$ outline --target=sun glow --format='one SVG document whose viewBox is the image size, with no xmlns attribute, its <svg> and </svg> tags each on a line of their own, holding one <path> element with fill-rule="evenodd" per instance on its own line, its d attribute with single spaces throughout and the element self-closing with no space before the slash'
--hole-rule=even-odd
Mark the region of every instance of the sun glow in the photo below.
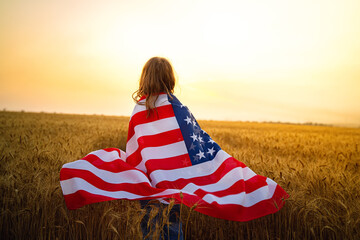
<svg viewBox="0 0 360 240">
<path fill-rule="evenodd" d="M 0 2 L 0 27 L 7 35 L 0 39 L 0 72 L 2 92 L 0 96 L 0 107 L 17 110 L 49 111 L 130 115 L 133 104 L 130 95 L 136 88 L 143 64 L 152 56 L 165 56 L 173 63 L 178 79 L 177 95 L 197 113 L 197 118 L 239 120 L 313 122 L 360 124 L 360 95 L 356 92 L 360 87 L 360 36 L 359 1 L 303 1 L 299 2 L 281 1 L 150 1 L 110 1 L 106 3 L 99 1 L 86 2 L 77 1 L 47 2 L 37 1 L 16 3 Z"/>
</svg>

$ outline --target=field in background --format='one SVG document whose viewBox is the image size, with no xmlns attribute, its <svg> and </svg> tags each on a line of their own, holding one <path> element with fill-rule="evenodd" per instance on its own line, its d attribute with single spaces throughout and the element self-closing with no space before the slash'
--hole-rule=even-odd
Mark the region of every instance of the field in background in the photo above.
<svg viewBox="0 0 360 240">
<path fill-rule="evenodd" d="M 200 125 L 228 153 L 243 162 L 258 174 L 272 178 L 291 195 L 281 212 L 248 222 L 235 222 L 212 218 L 190 210 L 184 206 L 181 212 L 187 239 L 360 239 L 360 129 L 282 124 L 208 121 L 199 121 Z M 59 172 L 63 164 L 83 157 L 94 150 L 110 147 L 125 149 L 126 143 L 128 118 L 124 117 L 9 112 L 1 111 L 0 116 L 0 149 L 1 153 L 0 176 L 0 233 L 1 239 L 136 239 L 141 238 L 140 222 L 144 212 L 136 201 L 118 200 L 89 205 L 74 211 L 67 211 L 59 183 Z M 166 213 L 164 219 L 152 233 L 158 235 L 162 224 L 166 224 Z"/>
</svg>

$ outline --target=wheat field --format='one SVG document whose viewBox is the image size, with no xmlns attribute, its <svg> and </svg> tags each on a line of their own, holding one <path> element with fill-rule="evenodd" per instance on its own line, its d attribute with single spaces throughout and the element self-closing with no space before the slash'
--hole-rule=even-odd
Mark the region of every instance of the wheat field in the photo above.
<svg viewBox="0 0 360 240">
<path fill-rule="evenodd" d="M 209 217 L 196 212 L 185 206 L 181 206 L 181 215 L 185 239 L 360 239 L 360 129 L 352 128 L 265 123 L 207 121 L 199 121 L 200 125 L 228 153 L 244 163 L 257 173 L 273 179 L 291 195 L 284 207 L 277 213 L 247 222 L 234 222 Z M 117 200 L 89 205 L 77 210 L 68 210 L 65 205 L 59 182 L 59 172 L 63 164 L 83 157 L 88 153 L 101 148 L 114 147 L 125 149 L 126 145 L 128 118 L 111 116 L 13 112 L 1 111 L 0 116 L 0 147 L 1 151 L 0 178 L 1 213 L 0 222 L 1 239 L 142 239 L 140 223 L 145 214 L 138 201 Z M 150 214 L 150 219 L 159 213 L 161 217 L 148 235 L 154 239 L 158 239 L 163 225 L 167 223 L 169 208 L 159 209 L 154 205 Z"/>
</svg>

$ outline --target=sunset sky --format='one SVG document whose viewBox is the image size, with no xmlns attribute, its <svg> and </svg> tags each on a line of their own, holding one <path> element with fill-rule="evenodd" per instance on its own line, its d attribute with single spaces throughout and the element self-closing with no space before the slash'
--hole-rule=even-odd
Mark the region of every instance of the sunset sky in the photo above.
<svg viewBox="0 0 360 240">
<path fill-rule="evenodd" d="M 360 0 L 290 1 L 256 0 L 240 1 L 147 1 L 143 0 L 121 1 L 79 1 L 15 0 L 0 2 L 0 109 L 15 110 L 116 115 L 130 116 L 134 105 L 131 96 L 136 89 L 143 65 L 151 56 L 167 57 L 173 64 L 178 80 L 175 95 L 190 108 L 197 119 L 256 121 L 313 122 L 360 126 Z"/>
</svg>

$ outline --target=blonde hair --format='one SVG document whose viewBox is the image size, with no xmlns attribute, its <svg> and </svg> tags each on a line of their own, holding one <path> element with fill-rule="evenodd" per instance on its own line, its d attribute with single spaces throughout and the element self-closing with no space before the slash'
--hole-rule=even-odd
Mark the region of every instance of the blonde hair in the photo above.
<svg viewBox="0 0 360 240">
<path fill-rule="evenodd" d="M 167 59 L 160 57 L 153 57 L 147 61 L 142 70 L 142 71 L 139 83 L 139 88 L 134 92 L 132 96 L 135 102 L 140 104 L 139 101 L 141 97 L 146 97 L 145 106 L 148 111 L 147 116 L 148 118 L 154 108 L 157 112 L 155 105 L 155 103 L 160 93 L 167 93 L 171 98 L 171 94 L 174 92 L 175 82 L 175 78 L 172 65 Z"/>
</svg>

